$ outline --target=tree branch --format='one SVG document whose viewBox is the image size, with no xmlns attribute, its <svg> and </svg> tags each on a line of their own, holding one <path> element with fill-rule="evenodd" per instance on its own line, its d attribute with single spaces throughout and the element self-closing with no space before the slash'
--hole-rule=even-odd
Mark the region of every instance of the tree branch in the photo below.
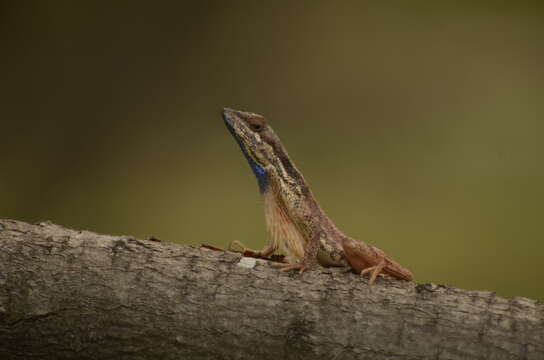
<svg viewBox="0 0 544 360">
<path fill-rule="evenodd" d="M 210 359 L 436 359 L 542 359 L 544 355 L 544 305 L 525 298 L 504 299 L 485 291 L 468 291 L 432 284 L 417 285 L 410 282 L 380 279 L 372 287 L 358 276 L 343 269 L 317 269 L 300 275 L 281 273 L 262 260 L 242 258 L 240 254 L 73 230 L 49 223 L 31 224 L 9 220 L 0 220 L 0 359 L 46 358 L 51 359 Z"/>
</svg>

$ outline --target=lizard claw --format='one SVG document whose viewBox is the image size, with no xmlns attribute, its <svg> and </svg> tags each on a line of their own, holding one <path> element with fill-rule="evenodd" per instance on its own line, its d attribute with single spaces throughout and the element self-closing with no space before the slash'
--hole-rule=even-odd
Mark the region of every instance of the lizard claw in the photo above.
<svg viewBox="0 0 544 360">
<path fill-rule="evenodd" d="M 361 276 L 367 273 L 370 273 L 369 285 L 372 285 L 375 281 L 378 275 L 382 272 L 384 267 L 385 267 L 385 262 L 383 261 L 378 264 L 367 268 L 362 270 L 361 270 L 360 274 Z"/>
<path fill-rule="evenodd" d="M 261 252 L 249 248 L 242 243 L 238 241 L 235 240 L 230 243 L 228 249 L 232 251 L 233 251 L 233 247 L 236 246 L 240 247 L 242 250 L 242 254 L 245 256 L 259 257 L 261 256 Z"/>
<path fill-rule="evenodd" d="M 299 274 L 302 274 L 306 269 L 310 268 L 310 265 L 302 263 L 289 264 L 273 263 L 272 266 L 281 268 L 280 271 L 284 272 L 294 270 L 298 270 Z"/>
</svg>

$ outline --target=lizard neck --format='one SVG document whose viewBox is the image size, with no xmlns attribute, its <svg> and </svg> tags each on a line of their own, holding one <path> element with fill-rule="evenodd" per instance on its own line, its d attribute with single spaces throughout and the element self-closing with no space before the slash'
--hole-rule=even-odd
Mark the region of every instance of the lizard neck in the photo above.
<svg viewBox="0 0 544 360">
<path fill-rule="evenodd" d="M 345 236 L 327 215 L 315 199 L 304 178 L 288 157 L 281 165 L 285 166 L 285 162 L 289 161 L 291 172 L 282 173 L 276 168 L 268 167 L 267 172 L 269 185 L 263 194 L 265 215 L 267 229 L 270 234 L 275 246 L 287 255 L 290 262 L 303 259 L 305 249 L 309 241 L 317 231 L 324 233 L 326 238 L 331 240 L 339 247 L 342 240 Z M 328 251 L 318 252 L 318 261 L 323 265 L 339 265 L 338 261 L 328 258 Z"/>
<path fill-rule="evenodd" d="M 280 155 L 275 157 L 273 163 L 277 163 L 277 166 L 267 168 L 267 182 L 268 186 L 263 194 L 265 198 L 265 204 L 270 203 L 281 204 L 280 208 L 288 215 L 291 221 L 303 228 L 310 222 L 318 223 L 327 225 L 322 230 L 328 233 L 334 232 L 341 233 L 321 207 L 315 198 L 304 177 L 284 151 L 275 153 Z"/>
</svg>

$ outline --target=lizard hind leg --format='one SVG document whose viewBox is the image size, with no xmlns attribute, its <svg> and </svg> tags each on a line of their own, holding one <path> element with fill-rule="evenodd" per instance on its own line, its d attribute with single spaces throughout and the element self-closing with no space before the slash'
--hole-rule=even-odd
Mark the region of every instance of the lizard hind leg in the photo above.
<svg viewBox="0 0 544 360">
<path fill-rule="evenodd" d="M 376 265 L 369 267 L 365 269 L 361 270 L 360 275 L 363 275 L 371 272 L 369 282 L 370 285 L 374 283 L 377 277 L 382 271 L 387 263 L 383 259 L 381 262 Z"/>
</svg>

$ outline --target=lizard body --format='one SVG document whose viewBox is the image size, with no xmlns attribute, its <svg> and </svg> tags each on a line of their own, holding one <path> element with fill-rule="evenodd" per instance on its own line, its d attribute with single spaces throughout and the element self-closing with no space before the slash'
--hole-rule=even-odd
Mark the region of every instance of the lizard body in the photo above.
<svg viewBox="0 0 544 360">
<path fill-rule="evenodd" d="M 266 225 L 271 238 L 265 248 L 258 252 L 244 248 L 258 255 L 268 256 L 278 249 L 286 254 L 288 263 L 280 265 L 283 271 L 297 269 L 301 272 L 317 263 L 323 266 L 350 266 L 360 274 L 370 273 L 370 283 L 373 283 L 379 274 L 405 280 L 412 280 L 412 273 L 397 263 L 376 247 L 353 239 L 344 234 L 325 213 L 314 197 L 306 181 L 289 157 L 279 138 L 264 118 L 258 114 L 225 108 L 222 114 L 225 124 L 239 145 L 257 179 L 260 191 L 264 199 L 264 205 Z"/>
</svg>

